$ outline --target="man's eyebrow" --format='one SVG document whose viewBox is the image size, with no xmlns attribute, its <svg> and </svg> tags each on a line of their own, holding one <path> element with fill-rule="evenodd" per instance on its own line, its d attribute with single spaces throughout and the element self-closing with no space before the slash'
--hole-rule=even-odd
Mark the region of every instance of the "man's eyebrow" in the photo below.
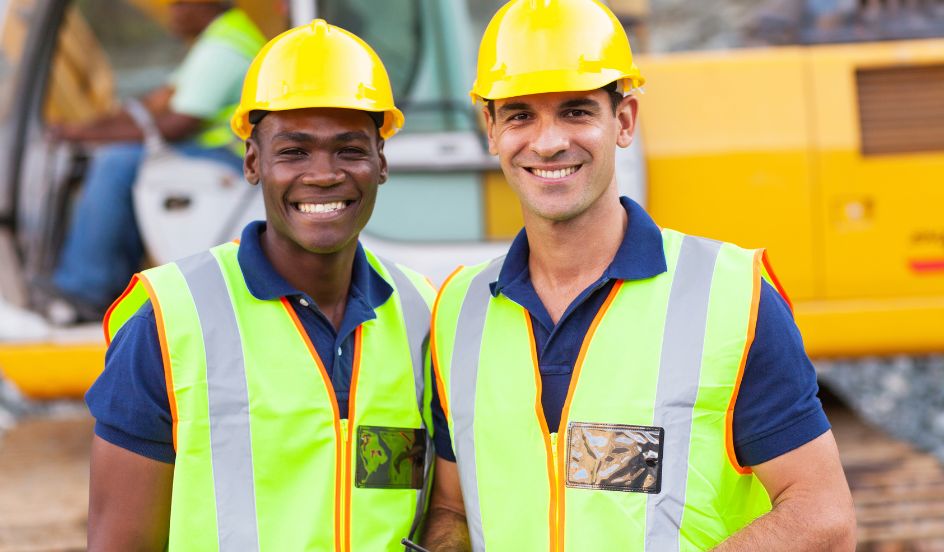
<svg viewBox="0 0 944 552">
<path fill-rule="evenodd" d="M 281 131 L 272 136 L 272 140 L 277 140 L 282 139 L 295 142 L 303 142 L 308 143 L 315 142 L 315 137 L 308 133 L 297 131 Z"/>
<path fill-rule="evenodd" d="M 315 135 L 301 131 L 284 131 L 275 134 L 271 140 L 286 140 L 294 142 L 309 143 L 314 143 L 320 141 Z M 358 130 L 339 133 L 329 139 L 334 142 L 344 143 L 360 141 L 370 141 L 369 135 L 363 131 Z"/>
<path fill-rule="evenodd" d="M 370 139 L 369 135 L 363 131 L 358 130 L 356 131 L 351 131 L 340 133 L 334 136 L 334 142 L 346 142 L 365 141 L 369 141 Z"/>
<path fill-rule="evenodd" d="M 522 102 L 514 102 L 505 104 L 498 109 L 499 114 L 504 114 L 517 111 L 525 111 L 531 109 L 531 107 L 529 104 Z"/>
<path fill-rule="evenodd" d="M 584 108 L 594 109 L 599 110 L 600 106 L 599 102 L 591 98 L 579 98 L 577 99 L 568 100 L 562 103 L 560 107 L 563 109 Z"/>
</svg>

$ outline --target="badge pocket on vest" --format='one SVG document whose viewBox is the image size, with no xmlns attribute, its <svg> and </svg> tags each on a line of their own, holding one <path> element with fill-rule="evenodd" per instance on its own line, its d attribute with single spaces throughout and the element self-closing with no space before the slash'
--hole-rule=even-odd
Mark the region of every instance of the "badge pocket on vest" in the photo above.
<svg viewBox="0 0 944 552">
<path fill-rule="evenodd" d="M 424 461 L 426 449 L 425 431 L 423 429 L 368 426 L 357 426 L 355 486 L 359 488 L 397 489 L 421 489 L 423 482 Z"/>
<path fill-rule="evenodd" d="M 569 441 L 567 447 L 566 486 L 571 487 L 630 492 L 659 493 L 661 489 L 662 446 L 664 438 L 664 428 L 614 424 L 602 424 L 571 422 L 569 426 Z"/>
</svg>

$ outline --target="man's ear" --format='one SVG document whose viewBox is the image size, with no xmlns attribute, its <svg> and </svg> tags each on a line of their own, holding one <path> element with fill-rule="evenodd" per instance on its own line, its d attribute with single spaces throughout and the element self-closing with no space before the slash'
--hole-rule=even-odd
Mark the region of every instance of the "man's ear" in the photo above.
<svg viewBox="0 0 944 552">
<path fill-rule="evenodd" d="M 245 143 L 246 148 L 243 167 L 245 179 L 252 185 L 257 185 L 261 178 L 259 168 L 259 150 L 257 142 L 252 138 L 248 138 Z"/>
<path fill-rule="evenodd" d="M 386 182 L 388 178 L 388 167 L 387 160 L 385 156 L 384 149 L 385 140 L 381 139 L 378 142 L 378 153 L 380 165 L 380 176 L 378 184 L 382 184 Z"/>
<path fill-rule="evenodd" d="M 638 107 L 638 101 L 636 97 L 629 95 L 622 99 L 616 110 L 616 116 L 619 128 L 618 127 L 617 145 L 622 148 L 626 148 L 632 143 L 636 126 Z"/>
<path fill-rule="evenodd" d="M 499 154 L 495 143 L 494 130 L 494 119 L 487 105 L 482 108 L 482 113 L 484 118 L 488 144 L 488 150 L 491 155 L 496 156 Z"/>
</svg>

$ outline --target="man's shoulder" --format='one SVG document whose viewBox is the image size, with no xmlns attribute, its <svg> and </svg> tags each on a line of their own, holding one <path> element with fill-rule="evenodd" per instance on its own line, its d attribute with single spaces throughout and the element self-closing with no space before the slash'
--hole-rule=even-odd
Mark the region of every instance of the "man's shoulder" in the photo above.
<svg viewBox="0 0 944 552">
<path fill-rule="evenodd" d="M 715 238 L 698 234 L 688 233 L 669 228 L 662 228 L 661 231 L 664 238 L 683 240 L 681 239 L 688 239 L 708 245 L 716 247 L 728 248 L 732 250 L 744 252 L 755 252 L 764 248 L 752 248 L 746 247 L 736 242 L 722 240 Z"/>
<path fill-rule="evenodd" d="M 472 265 L 467 266 L 463 265 L 456 268 L 447 278 L 441 288 L 460 289 L 458 288 L 467 289 L 474 279 L 478 277 L 488 279 L 484 284 L 489 284 L 497 279 L 501 268 L 507 255 L 503 255 L 489 260 Z"/>
</svg>

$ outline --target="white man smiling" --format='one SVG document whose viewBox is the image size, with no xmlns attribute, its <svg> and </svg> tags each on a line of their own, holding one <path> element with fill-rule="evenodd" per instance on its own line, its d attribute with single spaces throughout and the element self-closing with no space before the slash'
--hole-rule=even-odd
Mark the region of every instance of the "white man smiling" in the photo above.
<svg viewBox="0 0 944 552">
<path fill-rule="evenodd" d="M 641 206 L 618 193 L 614 152 L 633 141 L 639 107 L 635 92 L 644 82 L 621 25 L 606 6 L 595 0 L 511 0 L 494 15 L 482 38 L 472 98 L 481 103 L 491 150 L 520 203 L 525 225 L 503 258 L 457 270 L 442 286 L 433 308 L 431 348 L 436 377 L 436 477 L 423 543 L 431 550 L 520 550 L 743 551 L 854 550 L 855 512 L 830 427 L 817 396 L 817 382 L 786 297 L 774 282 L 765 253 L 658 227 Z"/>
</svg>

